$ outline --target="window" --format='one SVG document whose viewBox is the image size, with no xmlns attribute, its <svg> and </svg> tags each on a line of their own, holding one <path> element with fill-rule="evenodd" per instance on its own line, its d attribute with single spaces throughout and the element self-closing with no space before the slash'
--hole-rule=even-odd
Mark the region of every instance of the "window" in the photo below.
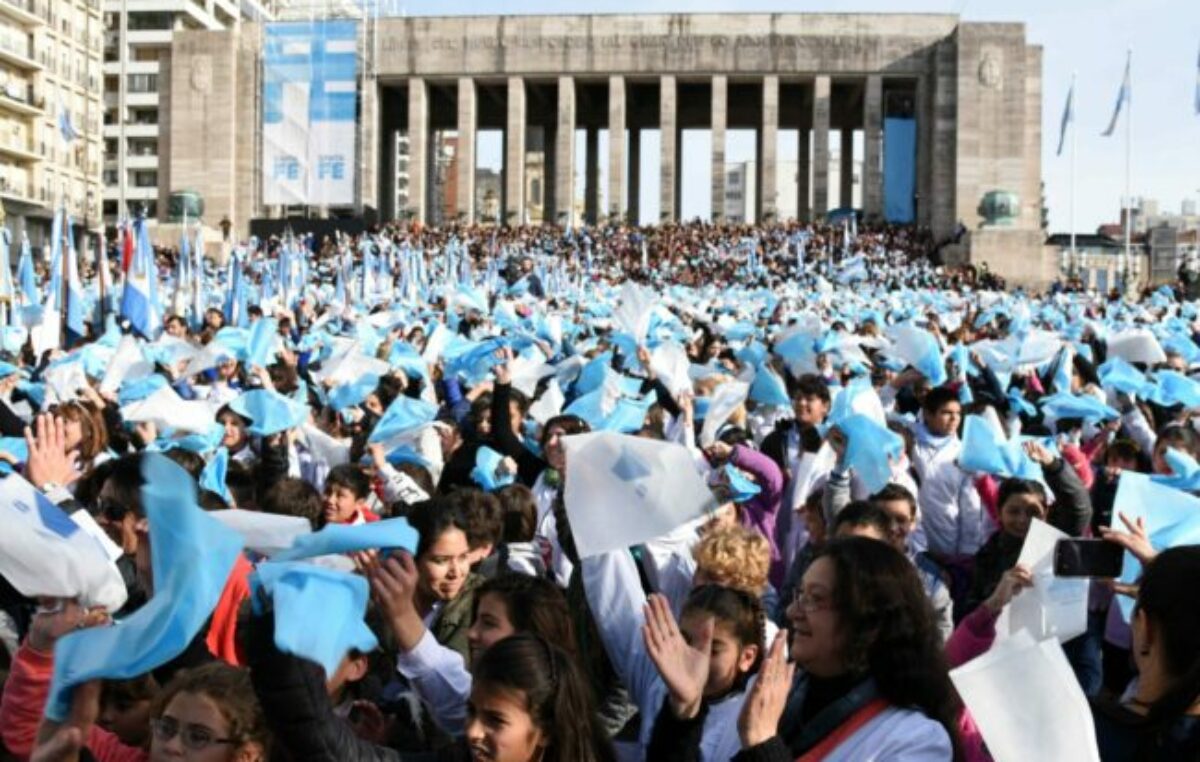
<svg viewBox="0 0 1200 762">
<path fill-rule="evenodd" d="M 134 182 L 134 186 L 140 188 L 153 187 L 157 186 L 157 171 L 151 170 L 142 170 L 133 172 Z"/>
<path fill-rule="evenodd" d="M 129 77 L 129 91 L 136 93 L 154 93 L 158 91 L 157 74 L 131 74 Z"/>
</svg>

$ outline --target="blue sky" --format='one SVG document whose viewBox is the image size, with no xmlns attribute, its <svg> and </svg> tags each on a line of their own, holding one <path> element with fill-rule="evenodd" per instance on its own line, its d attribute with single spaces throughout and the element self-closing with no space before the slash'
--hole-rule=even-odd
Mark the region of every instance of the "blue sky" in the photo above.
<svg viewBox="0 0 1200 762">
<path fill-rule="evenodd" d="M 1124 188 L 1124 124 L 1112 139 L 1099 136 L 1111 116 L 1123 69 L 1126 48 L 1133 48 L 1133 195 L 1159 199 L 1162 211 L 1178 211 L 1183 198 L 1200 199 L 1200 117 L 1193 108 L 1200 40 L 1200 0 L 904 0 L 857 0 L 837 3 L 800 0 L 590 0 L 479 0 L 469 3 L 423 0 L 375 0 L 387 11 L 413 15 L 668 12 L 904 12 L 960 13 L 965 20 L 1025 22 L 1028 42 L 1043 45 L 1043 171 L 1053 231 L 1068 229 L 1070 191 L 1068 151 L 1055 157 L 1061 115 L 1073 70 L 1077 75 L 1075 107 L 1077 135 L 1075 225 L 1078 231 L 1092 231 L 1100 223 L 1118 220 Z M 706 133 L 684 137 L 684 213 L 702 213 L 708 202 L 707 182 L 687 182 L 707 172 L 709 139 Z M 726 155 L 729 162 L 752 158 L 753 139 L 730 132 Z M 499 164 L 499 136 L 482 136 L 478 153 L 480 164 Z M 643 141 L 644 179 L 654 178 L 648 162 L 657 160 L 657 144 Z M 643 200 L 657 205 L 657 188 L 643 181 Z M 643 216 L 653 219 L 658 213 L 643 206 Z"/>
</svg>

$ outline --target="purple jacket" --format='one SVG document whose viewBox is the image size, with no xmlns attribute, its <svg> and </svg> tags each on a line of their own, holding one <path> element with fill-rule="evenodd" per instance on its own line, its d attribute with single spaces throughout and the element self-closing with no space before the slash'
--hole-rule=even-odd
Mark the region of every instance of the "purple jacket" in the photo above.
<svg viewBox="0 0 1200 762">
<path fill-rule="evenodd" d="M 769 580 L 777 590 L 784 580 L 786 571 L 775 533 L 777 517 L 782 505 L 784 478 L 779 467 L 770 457 L 743 445 L 736 445 L 733 450 L 731 461 L 735 466 L 747 472 L 760 487 L 761 492 L 741 505 L 741 523 L 748 528 L 758 531 L 769 541 L 771 561 Z"/>
</svg>

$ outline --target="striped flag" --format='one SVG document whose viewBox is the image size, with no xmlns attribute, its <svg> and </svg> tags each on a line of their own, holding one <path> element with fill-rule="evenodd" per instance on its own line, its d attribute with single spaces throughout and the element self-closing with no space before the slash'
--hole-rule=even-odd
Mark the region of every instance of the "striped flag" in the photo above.
<svg viewBox="0 0 1200 762">
<path fill-rule="evenodd" d="M 1106 137 L 1112 135 L 1116 127 L 1123 106 L 1131 97 L 1131 84 L 1130 79 L 1131 57 L 1131 53 L 1127 53 L 1127 61 L 1121 86 L 1118 95 L 1113 115 L 1107 128 L 1101 135 Z"/>
<path fill-rule="evenodd" d="M 1061 156 L 1064 144 L 1068 126 L 1074 120 L 1073 103 L 1074 84 L 1073 82 L 1068 94 L 1061 120 L 1060 129 L 1060 136 L 1056 153 L 1056 156 Z"/>
</svg>

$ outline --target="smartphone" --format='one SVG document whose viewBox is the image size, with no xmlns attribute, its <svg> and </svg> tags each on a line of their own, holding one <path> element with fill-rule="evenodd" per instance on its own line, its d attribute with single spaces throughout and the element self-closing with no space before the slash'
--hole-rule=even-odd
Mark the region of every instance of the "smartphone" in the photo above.
<svg viewBox="0 0 1200 762">
<path fill-rule="evenodd" d="M 1065 577 L 1085 577 L 1114 578 L 1119 577 L 1122 571 L 1124 549 L 1115 544 L 1101 539 L 1063 539 L 1058 541 L 1055 548 L 1054 567 L 1054 576 Z"/>
</svg>

